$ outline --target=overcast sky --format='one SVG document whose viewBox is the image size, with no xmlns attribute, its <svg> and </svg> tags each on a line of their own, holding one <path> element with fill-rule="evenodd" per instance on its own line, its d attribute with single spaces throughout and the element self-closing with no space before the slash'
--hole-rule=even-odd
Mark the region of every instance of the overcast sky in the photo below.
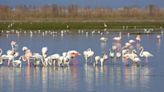
<svg viewBox="0 0 164 92">
<path fill-rule="evenodd" d="M 149 4 L 154 4 L 160 7 L 164 7 L 164 0 L 0 0 L 0 5 L 6 5 L 15 6 L 20 4 L 31 5 L 39 5 L 52 4 L 65 5 L 76 4 L 80 6 L 86 6 L 96 7 L 98 6 L 109 7 L 118 8 L 116 7 L 131 6 L 135 5 L 137 6 L 141 6 L 141 7 L 145 6 Z"/>
</svg>

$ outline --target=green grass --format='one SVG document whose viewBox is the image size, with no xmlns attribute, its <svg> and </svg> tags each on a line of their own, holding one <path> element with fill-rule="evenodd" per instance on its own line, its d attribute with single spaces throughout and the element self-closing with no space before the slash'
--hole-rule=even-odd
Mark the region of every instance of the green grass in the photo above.
<svg viewBox="0 0 164 92">
<path fill-rule="evenodd" d="M 0 22 L 0 30 L 13 30 L 11 29 L 18 30 L 55 30 L 70 29 L 74 30 L 79 29 L 102 29 L 106 28 L 104 26 L 104 22 L 15 22 L 12 27 L 9 27 L 7 26 L 11 24 L 11 22 Z M 126 28 L 128 25 L 128 29 L 134 29 L 134 28 L 138 29 L 149 28 L 153 28 L 157 29 L 161 27 L 164 27 L 164 22 L 105 22 L 108 26 L 107 25 L 107 29 L 123 29 L 123 25 Z M 67 28 L 67 25 L 69 25 L 69 28 Z"/>
</svg>

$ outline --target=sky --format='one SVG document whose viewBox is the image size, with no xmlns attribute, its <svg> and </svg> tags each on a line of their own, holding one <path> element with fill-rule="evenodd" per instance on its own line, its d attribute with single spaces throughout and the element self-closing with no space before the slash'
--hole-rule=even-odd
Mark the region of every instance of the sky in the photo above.
<svg viewBox="0 0 164 92">
<path fill-rule="evenodd" d="M 50 4 L 66 5 L 76 4 L 82 7 L 88 6 L 93 7 L 111 7 L 115 8 L 127 6 L 133 6 L 133 5 L 142 7 L 146 6 L 150 4 L 154 4 L 160 7 L 164 7 L 164 0 L 0 0 L 0 5 L 5 5 L 14 6 L 22 4 L 27 5 L 43 5 L 47 4 L 52 5 Z"/>
</svg>

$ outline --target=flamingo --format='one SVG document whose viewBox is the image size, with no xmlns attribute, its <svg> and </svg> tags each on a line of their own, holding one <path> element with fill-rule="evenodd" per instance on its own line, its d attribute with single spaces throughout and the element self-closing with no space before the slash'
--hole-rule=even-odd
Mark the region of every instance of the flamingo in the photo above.
<svg viewBox="0 0 164 92">
<path fill-rule="evenodd" d="M 126 42 L 124 46 L 123 45 L 122 50 L 125 49 L 129 48 L 131 45 L 129 42 Z"/>
<path fill-rule="evenodd" d="M 3 51 L 0 47 L 0 64 L 4 63 L 3 62 L 3 60 L 1 56 L 3 52 Z"/>
<path fill-rule="evenodd" d="M 3 55 L 1 56 L 2 60 L 9 60 L 7 62 L 9 63 L 7 65 L 9 66 L 11 62 L 14 58 L 13 52 L 10 50 L 8 50 L 6 55 Z"/>
<path fill-rule="evenodd" d="M 157 35 L 156 38 L 159 39 L 162 37 L 159 35 Z"/>
<path fill-rule="evenodd" d="M 0 57 L 2 55 L 3 51 L 0 47 Z"/>
<path fill-rule="evenodd" d="M 33 64 L 34 62 L 34 66 L 35 66 L 39 65 L 42 61 L 43 59 L 42 55 L 41 55 L 38 53 L 33 53 L 32 57 L 34 60 Z"/>
<path fill-rule="evenodd" d="M 42 51 L 41 49 L 43 59 L 42 62 L 43 65 L 46 66 L 47 66 L 50 59 L 49 58 L 47 52 L 48 54 L 48 48 L 46 47 L 42 47 Z"/>
<path fill-rule="evenodd" d="M 58 66 L 62 65 L 63 66 L 69 66 L 69 65 L 71 58 L 74 58 L 70 56 L 67 52 L 63 52 L 61 57 L 60 55 L 59 57 Z"/>
<path fill-rule="evenodd" d="M 44 58 L 48 57 L 47 56 L 48 48 L 47 47 L 43 47 L 41 51 Z"/>
<path fill-rule="evenodd" d="M 32 56 L 32 53 L 30 49 L 28 49 L 25 45 L 22 49 L 24 53 L 24 61 L 27 61 L 28 66 L 29 66 L 31 61 L 30 60 Z"/>
<path fill-rule="evenodd" d="M 141 49 L 140 53 L 140 57 L 145 57 L 146 58 L 146 62 L 148 62 L 148 57 L 153 57 L 153 54 L 149 53 L 151 52 L 145 51 L 144 52 L 144 47 L 142 46 L 139 48 Z"/>
<path fill-rule="evenodd" d="M 121 55 L 119 48 L 119 45 L 117 44 L 112 46 L 112 52 L 110 49 L 110 55 L 109 53 L 110 57 L 115 57 L 115 55 L 118 59 L 119 57 L 120 59 Z M 117 45 L 117 46 L 116 47 L 116 45 Z"/>
<path fill-rule="evenodd" d="M 114 54 L 115 56 L 114 51 L 109 49 L 109 54 L 110 58 L 114 58 Z"/>
<path fill-rule="evenodd" d="M 23 45 L 22 50 L 24 52 L 28 50 L 28 47 L 24 46 Z"/>
<path fill-rule="evenodd" d="M 92 62 L 92 58 L 94 54 L 94 50 L 93 52 L 91 48 L 88 48 L 87 50 L 83 52 L 84 57 L 86 61 L 87 64 L 89 58 L 91 58 L 91 62 Z"/>
<path fill-rule="evenodd" d="M 14 57 L 18 57 L 19 56 L 19 52 L 17 52 L 18 46 L 16 42 L 17 41 L 11 41 L 10 45 L 11 43 L 11 47 L 12 55 L 14 55 Z"/>
<path fill-rule="evenodd" d="M 74 50 L 69 50 L 67 53 L 67 55 L 71 58 L 69 59 L 74 59 L 75 60 L 77 56 L 81 55 L 78 51 Z M 74 64 L 78 63 L 76 62 L 78 61 L 74 62 Z"/>
<path fill-rule="evenodd" d="M 130 59 L 133 63 L 137 63 L 137 64 L 141 61 L 137 54 L 136 55 L 136 51 L 134 50 L 132 50 L 131 54 L 128 50 L 126 53 L 124 53 L 122 57 L 123 57 L 123 61 L 124 60 L 126 65 L 128 65 L 128 59 Z"/>
<path fill-rule="evenodd" d="M 49 65 L 53 65 L 51 64 L 55 65 L 60 63 L 59 62 L 60 54 L 56 54 L 58 53 L 54 54 L 48 57 L 50 58 L 49 62 Z"/>
<path fill-rule="evenodd" d="M 73 58 L 78 56 L 81 55 L 78 51 L 74 50 L 71 50 L 67 52 L 67 55 L 71 56 Z"/>
<path fill-rule="evenodd" d="M 129 53 L 126 52 L 128 51 L 124 52 L 124 54 L 122 51 L 122 61 L 124 61 L 126 66 L 127 65 L 128 65 Z"/>
<path fill-rule="evenodd" d="M 132 52 L 129 56 L 131 60 L 135 63 L 139 63 L 141 61 L 138 55 L 137 55 L 135 50 L 132 50 Z"/>
<path fill-rule="evenodd" d="M 104 60 L 105 62 L 108 58 L 108 55 L 106 54 L 105 53 L 101 59 L 100 58 L 101 66 L 104 64 Z"/>
<path fill-rule="evenodd" d="M 107 28 L 107 24 L 105 22 L 104 24 L 104 28 Z"/>
<path fill-rule="evenodd" d="M 103 66 L 104 62 L 104 61 L 108 59 L 108 55 L 106 54 L 105 53 L 102 57 L 98 56 L 95 57 L 95 64 L 97 65 L 99 61 L 100 63 L 100 65 Z"/>
<path fill-rule="evenodd" d="M 134 48 L 134 46 L 135 40 L 132 39 L 128 41 L 130 44 L 129 49 L 131 52 Z"/>
<path fill-rule="evenodd" d="M 159 35 L 156 36 L 157 40 L 157 44 L 158 48 L 160 48 L 161 40 L 161 36 Z"/>
<path fill-rule="evenodd" d="M 95 56 L 95 64 L 97 65 L 100 60 L 101 57 L 99 56 Z"/>
<path fill-rule="evenodd" d="M 122 37 L 121 35 L 122 35 L 120 31 L 119 36 L 114 37 L 113 40 L 119 42 L 121 42 L 119 41 L 123 38 Z"/>
<path fill-rule="evenodd" d="M 107 42 L 108 39 L 106 37 L 102 37 L 101 36 L 100 41 L 105 42 Z"/>
<path fill-rule="evenodd" d="M 18 45 L 17 45 L 16 41 L 11 41 L 12 52 L 13 51 L 14 52 L 18 49 Z"/>
<path fill-rule="evenodd" d="M 139 42 L 141 41 L 141 39 L 140 35 L 137 35 L 136 37 L 136 41 Z"/>
<path fill-rule="evenodd" d="M 67 56 L 64 57 L 64 65 L 69 66 L 70 61 L 71 57 L 67 55 Z"/>
<path fill-rule="evenodd" d="M 130 39 L 129 42 L 131 44 L 135 43 L 136 42 L 132 39 Z"/>
<path fill-rule="evenodd" d="M 22 63 L 21 59 L 23 59 L 23 56 L 20 56 L 18 60 L 13 60 L 12 62 L 13 66 L 17 66 L 21 67 L 22 65 Z"/>
<path fill-rule="evenodd" d="M 59 66 L 69 66 L 70 61 L 71 57 L 72 56 L 70 56 L 65 53 L 64 54 L 64 55 L 59 57 Z"/>
</svg>

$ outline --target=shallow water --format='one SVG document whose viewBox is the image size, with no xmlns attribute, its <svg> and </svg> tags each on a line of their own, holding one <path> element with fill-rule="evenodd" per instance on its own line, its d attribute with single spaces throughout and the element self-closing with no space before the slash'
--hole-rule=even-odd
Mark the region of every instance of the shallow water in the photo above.
<svg viewBox="0 0 164 92">
<path fill-rule="evenodd" d="M 144 63 L 144 58 L 141 59 L 142 65 L 138 67 L 134 65 L 130 64 L 127 68 L 119 59 L 117 64 L 112 64 L 110 59 L 103 67 L 98 66 L 86 65 L 83 63 L 85 62 L 83 56 L 77 57 L 78 65 L 74 65 L 69 67 L 27 67 L 24 63 L 22 68 L 10 67 L 5 66 L 7 65 L 0 65 L 0 92 L 48 92 L 52 91 L 59 92 L 102 92 L 128 92 L 126 91 L 135 92 L 151 92 L 160 91 L 164 90 L 163 86 L 164 78 L 164 66 L 163 68 L 164 62 L 164 41 L 163 43 L 164 36 L 160 33 L 161 37 L 160 44 L 156 37 L 157 34 L 146 34 L 141 36 L 141 44 L 144 46 L 145 50 L 150 51 L 154 56 L 154 57 L 149 58 L 149 63 L 147 64 Z M 25 46 L 29 47 L 33 52 L 39 52 L 40 54 L 42 46 L 47 46 L 49 50 L 48 53 L 50 55 L 54 53 L 61 53 L 73 49 L 77 50 L 82 53 L 85 50 L 90 47 L 95 51 L 95 55 L 102 55 L 104 52 L 109 53 L 108 50 L 112 45 L 112 39 L 114 36 L 118 36 L 119 33 L 105 33 L 101 34 L 81 33 L 66 33 L 62 36 L 58 33 L 54 35 L 48 34 L 44 34 L 34 34 L 33 35 L 27 34 L 19 34 L 21 35 L 13 34 L 1 34 L 0 39 L 0 46 L 4 51 L 5 54 L 7 50 L 11 48 L 9 43 L 13 40 L 17 41 L 19 47 L 18 51 L 22 54 L 21 47 Z M 123 35 L 122 46 L 129 39 L 135 39 L 136 35 L 128 34 L 124 33 Z M 107 43 L 101 43 L 99 39 L 102 35 L 108 38 Z"/>
</svg>

